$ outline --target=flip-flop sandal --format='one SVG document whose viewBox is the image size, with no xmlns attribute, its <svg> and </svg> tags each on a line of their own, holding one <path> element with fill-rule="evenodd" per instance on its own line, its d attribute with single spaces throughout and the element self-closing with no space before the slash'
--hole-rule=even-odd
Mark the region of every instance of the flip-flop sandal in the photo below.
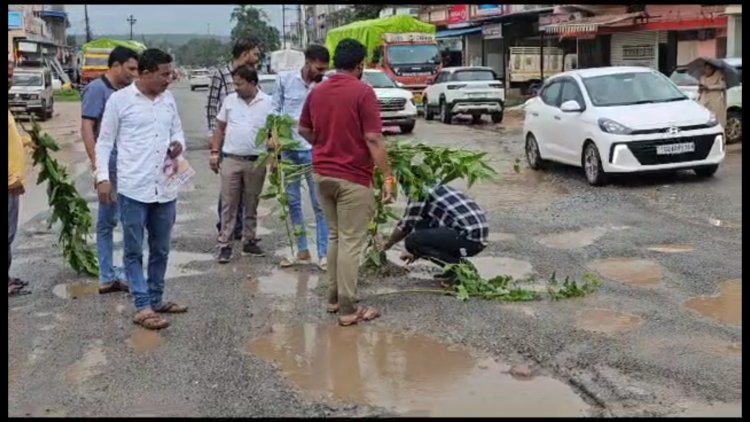
<svg viewBox="0 0 750 422">
<path fill-rule="evenodd" d="M 108 284 L 100 285 L 98 290 L 99 294 L 106 294 L 116 292 L 129 292 L 129 286 L 126 284 L 118 280 Z"/>
<path fill-rule="evenodd" d="M 145 314 L 139 313 L 134 318 L 132 322 L 144 328 L 151 330 L 157 330 L 169 327 L 170 323 L 166 320 L 162 318 L 154 313 L 149 314 Z"/>
<path fill-rule="evenodd" d="M 16 286 L 25 287 L 29 285 L 29 282 L 21 280 L 22 279 L 16 278 L 11 278 L 9 283 L 8 284 L 12 286 Z"/>
<path fill-rule="evenodd" d="M 188 311 L 188 307 L 179 305 L 173 302 L 168 302 L 157 308 L 154 308 L 154 311 L 158 313 L 184 313 Z"/>
<path fill-rule="evenodd" d="M 283 258 L 279 265 L 280 265 L 281 268 L 287 268 L 299 265 L 308 265 L 312 264 L 312 260 L 311 259 L 307 260 L 303 260 L 298 258 L 289 259 L 291 258 Z"/>
<path fill-rule="evenodd" d="M 31 294 L 31 291 L 26 290 L 25 291 L 23 286 L 15 285 L 10 285 L 11 289 L 8 294 L 8 297 L 20 296 L 27 295 Z"/>
<path fill-rule="evenodd" d="M 338 320 L 339 325 L 343 326 L 347 326 L 354 325 L 360 322 L 370 321 L 380 316 L 379 311 L 374 308 L 363 306 L 359 306 L 357 310 L 353 319 L 345 318 L 349 316 L 340 317 Z"/>
<path fill-rule="evenodd" d="M 339 309 L 339 305 L 337 304 L 327 304 L 326 309 L 327 312 L 330 313 L 337 313 Z"/>
</svg>

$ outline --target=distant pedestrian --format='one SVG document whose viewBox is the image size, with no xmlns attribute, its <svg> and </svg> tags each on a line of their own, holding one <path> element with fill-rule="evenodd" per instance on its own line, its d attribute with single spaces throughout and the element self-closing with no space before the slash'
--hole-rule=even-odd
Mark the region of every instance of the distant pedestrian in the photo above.
<svg viewBox="0 0 750 422">
<path fill-rule="evenodd" d="M 217 118 L 217 123 L 212 140 L 210 166 L 213 171 L 221 174 L 221 202 L 222 206 L 221 227 L 218 238 L 219 253 L 218 263 L 228 263 L 232 258 L 232 236 L 234 232 L 241 201 L 244 201 L 243 254 L 255 256 L 265 256 L 257 244 L 257 209 L 266 174 L 266 168 L 255 166 L 259 156 L 266 151 L 265 145 L 256 146 L 257 133 L 265 126 L 268 117 L 272 112 L 272 98 L 259 90 L 257 70 L 249 66 L 239 66 L 232 73 L 235 92 L 226 97 Z"/>
<path fill-rule="evenodd" d="M 700 76 L 699 87 L 699 102 L 715 115 L 722 127 L 726 128 L 727 114 L 727 85 L 721 69 L 708 61 L 705 62 L 704 69 L 704 74 Z"/>
<path fill-rule="evenodd" d="M 139 79 L 129 86 L 112 94 L 106 105 L 96 146 L 97 176 L 97 188 L 100 202 L 107 203 L 112 201 L 112 186 L 109 180 L 108 164 L 115 143 L 118 149 L 117 172 L 119 185 L 117 199 L 119 203 L 124 236 L 124 258 L 125 270 L 137 312 L 133 321 L 148 329 L 166 328 L 170 323 L 156 313 L 183 313 L 188 308 L 171 302 L 163 302 L 164 282 L 170 246 L 171 231 L 175 221 L 177 192 L 165 189 L 165 164 L 168 159 L 176 159 L 185 150 L 185 141 L 180 119 L 174 97 L 167 89 L 172 79 L 172 56 L 158 49 L 147 49 L 141 54 L 139 62 Z M 144 278 L 143 265 L 144 228 L 148 233 L 148 279 Z"/>
<path fill-rule="evenodd" d="M 18 278 L 11 277 L 9 272 L 12 260 L 12 245 L 17 231 L 20 196 L 25 193 L 24 184 L 24 176 L 26 172 L 26 153 L 24 147 L 33 147 L 28 138 L 22 137 L 18 130 L 15 119 L 9 109 L 8 114 L 8 296 L 27 294 L 31 292 L 23 290 L 29 283 Z M 13 85 L 14 61 L 9 53 L 8 66 L 8 90 Z"/>
<path fill-rule="evenodd" d="M 310 45 L 305 52 L 305 64 L 301 69 L 279 72 L 273 98 L 274 113 L 278 115 L 289 115 L 298 121 L 309 92 L 317 83 L 321 82 L 327 69 L 330 58 L 328 50 L 320 45 Z M 316 222 L 316 240 L 319 268 L 323 270 L 327 269 L 328 235 L 328 228 L 312 173 L 310 172 L 305 177 Z M 292 223 L 294 227 L 305 227 L 304 215 L 302 211 L 301 180 L 294 180 L 288 184 L 286 189 Z M 283 159 L 297 165 L 312 165 L 312 146 L 299 134 L 296 126 L 293 131 L 294 140 L 298 142 L 299 146 L 296 150 L 284 152 Z M 297 256 L 285 258 L 281 264 L 283 268 L 297 264 L 310 264 L 312 259 L 308 246 L 306 234 L 304 230 L 297 238 Z"/>
<path fill-rule="evenodd" d="M 226 97 L 235 91 L 235 87 L 233 81 L 232 72 L 237 68 L 244 65 L 256 67 L 260 61 L 261 54 L 258 41 L 257 39 L 246 39 L 244 38 L 237 41 L 234 45 L 232 51 L 233 61 L 214 70 L 208 92 L 207 115 L 208 138 L 210 143 L 213 136 L 216 125 L 216 117 Z M 241 207 L 236 219 L 234 238 L 237 240 L 241 239 L 242 233 L 242 220 L 245 209 Z M 217 210 L 219 221 L 216 226 L 218 232 L 221 228 L 221 224 L 222 204 L 220 195 Z"/>
<path fill-rule="evenodd" d="M 81 134 L 94 178 L 96 178 L 96 167 L 95 148 L 101 120 L 104 113 L 105 105 L 112 93 L 131 84 L 138 75 L 138 56 L 135 51 L 118 45 L 111 52 L 108 59 L 109 68 L 105 74 L 88 84 L 82 93 L 81 106 L 82 123 L 81 128 Z M 117 202 L 99 203 L 96 230 L 97 256 L 99 264 L 99 293 L 102 294 L 119 291 L 127 292 L 129 288 L 121 269 L 115 266 L 113 260 L 113 234 L 119 216 Z M 112 186 L 112 196 L 116 195 L 117 186 L 116 177 L 117 149 L 115 144 L 108 165 L 110 174 L 109 179 Z"/>
<path fill-rule="evenodd" d="M 382 127 L 378 101 L 373 89 L 361 80 L 367 54 L 367 48 L 355 39 L 344 39 L 337 45 L 333 61 L 337 72 L 309 93 L 300 117 L 299 132 L 313 147 L 313 167 L 322 205 L 329 227 L 328 273 L 329 277 L 328 312 L 340 312 L 339 324 L 348 325 L 377 318 L 380 313 L 375 308 L 355 305 L 359 264 L 365 248 L 368 224 L 374 215 L 375 207 L 374 193 L 372 185 L 374 165 L 385 175 L 384 200 L 387 204 L 393 200 L 394 183 L 387 157 L 387 151 L 382 135 Z"/>
<path fill-rule="evenodd" d="M 447 185 L 438 185 L 430 190 L 422 201 L 409 201 L 403 216 L 381 250 L 386 251 L 403 239 L 406 251 L 401 258 L 409 263 L 421 258 L 427 259 L 443 268 L 450 264 L 456 264 L 481 252 L 486 246 L 489 233 L 489 228 L 485 213 L 477 203 L 462 192 Z M 446 271 L 434 278 L 449 284 L 455 281 L 455 273 Z"/>
</svg>

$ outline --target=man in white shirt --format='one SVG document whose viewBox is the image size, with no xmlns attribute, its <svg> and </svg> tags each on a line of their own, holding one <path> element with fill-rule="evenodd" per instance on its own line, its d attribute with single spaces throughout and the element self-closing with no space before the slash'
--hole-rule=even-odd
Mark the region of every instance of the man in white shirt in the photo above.
<svg viewBox="0 0 750 422">
<path fill-rule="evenodd" d="M 96 147 L 97 188 L 100 203 L 108 203 L 118 200 L 124 236 L 124 262 L 126 275 L 137 311 L 133 321 L 147 329 L 159 329 L 167 327 L 170 323 L 156 313 L 181 313 L 187 311 L 187 307 L 163 301 L 164 281 L 170 245 L 171 230 L 175 221 L 177 192 L 165 189 L 166 172 L 173 171 L 167 164 L 181 155 L 185 148 L 184 136 L 174 96 L 166 89 L 172 80 L 172 56 L 158 49 L 147 49 L 142 53 L 138 65 L 140 78 L 134 83 L 112 94 L 105 107 Z M 115 143 L 118 149 L 116 163 L 119 190 L 115 199 L 110 181 L 108 163 Z M 148 279 L 144 279 L 143 262 L 144 227 L 148 232 L 149 255 L 148 260 Z"/>
<path fill-rule="evenodd" d="M 265 145 L 256 145 L 257 134 L 265 125 L 268 117 L 272 110 L 272 98 L 258 89 L 258 72 L 250 66 L 240 66 L 232 72 L 235 91 L 226 97 L 217 116 L 217 124 L 212 138 L 210 166 L 215 173 L 221 172 L 221 200 L 222 206 L 221 227 L 218 239 L 219 252 L 218 263 L 228 263 L 232 255 L 232 236 L 236 223 L 236 216 L 240 207 L 240 201 L 244 201 L 243 244 L 242 254 L 264 257 L 264 252 L 258 247 L 256 238 L 257 218 L 257 209 L 267 170 L 264 166 L 256 167 L 256 161 L 265 151 Z"/>
</svg>

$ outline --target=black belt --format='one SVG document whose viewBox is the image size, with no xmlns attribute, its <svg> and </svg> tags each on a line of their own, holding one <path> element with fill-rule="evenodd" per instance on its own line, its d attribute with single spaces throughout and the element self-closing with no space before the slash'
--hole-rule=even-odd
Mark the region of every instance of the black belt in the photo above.
<svg viewBox="0 0 750 422">
<path fill-rule="evenodd" d="M 255 161 L 258 159 L 258 155 L 237 155 L 233 154 L 225 153 L 222 152 L 222 158 L 231 158 L 239 160 L 248 161 Z"/>
</svg>

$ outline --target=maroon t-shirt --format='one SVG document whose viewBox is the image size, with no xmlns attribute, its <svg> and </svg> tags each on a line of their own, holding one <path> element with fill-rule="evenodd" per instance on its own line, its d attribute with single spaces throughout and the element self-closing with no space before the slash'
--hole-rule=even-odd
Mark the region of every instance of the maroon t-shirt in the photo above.
<svg viewBox="0 0 750 422">
<path fill-rule="evenodd" d="M 374 90 L 368 85 L 351 75 L 336 73 L 324 82 L 315 87 L 308 95 L 301 114 L 299 125 L 314 130 L 313 147 L 313 170 L 317 175 L 338 178 L 369 187 L 372 183 L 374 164 L 365 140 L 365 133 L 381 133 L 382 127 L 379 106 Z"/>
</svg>

